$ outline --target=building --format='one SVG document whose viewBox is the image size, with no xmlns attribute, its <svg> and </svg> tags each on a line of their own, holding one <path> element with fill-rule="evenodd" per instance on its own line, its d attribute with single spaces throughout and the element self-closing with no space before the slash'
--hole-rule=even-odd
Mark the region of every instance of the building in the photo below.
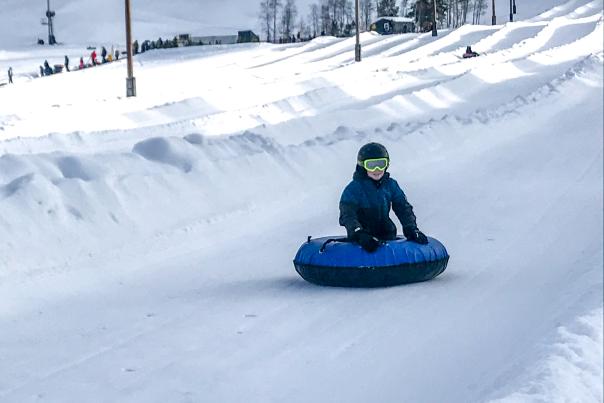
<svg viewBox="0 0 604 403">
<path fill-rule="evenodd" d="M 192 43 L 191 36 L 190 34 L 179 34 L 177 38 L 177 43 L 179 47 L 186 46 L 191 46 Z"/>
<path fill-rule="evenodd" d="M 237 43 L 243 43 L 260 42 L 260 40 L 259 36 L 254 33 L 253 31 L 249 30 L 245 30 L 243 31 L 238 31 L 238 34 Z"/>
<path fill-rule="evenodd" d="M 190 34 L 182 34 L 178 35 L 177 40 L 178 46 L 216 45 L 221 45 L 241 43 L 260 42 L 260 38 L 252 30 L 244 30 L 242 31 L 238 31 L 238 35 L 221 35 L 199 36 L 193 36 Z"/>
<path fill-rule="evenodd" d="M 190 36 L 191 45 L 220 45 L 233 44 L 237 43 L 238 35 L 214 35 L 212 36 Z"/>
<path fill-rule="evenodd" d="M 394 34 L 410 33 L 415 31 L 415 24 L 413 18 L 399 17 L 379 17 L 375 22 L 371 24 L 370 29 L 371 30 L 383 35 Z"/>
</svg>

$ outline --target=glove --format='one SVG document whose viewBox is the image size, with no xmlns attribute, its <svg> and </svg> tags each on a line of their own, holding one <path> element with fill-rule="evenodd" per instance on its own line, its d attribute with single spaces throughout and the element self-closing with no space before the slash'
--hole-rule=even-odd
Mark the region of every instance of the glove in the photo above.
<svg viewBox="0 0 604 403">
<path fill-rule="evenodd" d="M 378 239 L 372 236 L 367 232 L 363 230 L 358 230 L 355 234 L 356 241 L 359 243 L 364 250 L 371 253 L 376 251 L 380 243 Z"/>
<path fill-rule="evenodd" d="M 428 240 L 425 234 L 424 234 L 420 231 L 418 229 L 414 229 L 416 230 L 406 232 L 405 235 L 407 239 L 407 240 L 420 244 L 428 244 Z"/>
</svg>

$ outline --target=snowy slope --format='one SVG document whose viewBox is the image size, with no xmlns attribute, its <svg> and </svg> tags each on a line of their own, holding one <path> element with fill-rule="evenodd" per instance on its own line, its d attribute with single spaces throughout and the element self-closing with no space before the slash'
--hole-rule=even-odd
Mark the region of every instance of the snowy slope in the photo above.
<svg viewBox="0 0 604 403">
<path fill-rule="evenodd" d="M 468 26 L 438 35 L 362 36 L 364 61 L 355 65 L 352 39 L 321 38 L 305 44 L 216 46 L 150 52 L 135 58 L 138 98 L 124 98 L 124 62 L 35 80 L 19 74 L 15 84 L 0 88 L 0 402 L 63 401 L 113 402 L 264 401 L 410 402 L 555 401 L 602 402 L 603 185 L 603 1 L 551 2 L 551 11 L 535 8 L 527 20 L 495 26 Z M 392 157 L 391 174 L 403 185 L 423 231 L 443 241 L 452 256 L 446 272 L 434 281 L 395 288 L 363 290 L 323 288 L 307 284 L 296 275 L 291 260 L 306 235 L 342 234 L 337 222 L 339 194 L 351 177 L 358 148 L 370 140 L 385 143 Z M 40 54 L 25 47 L 3 52 L 25 68 Z M 458 58 L 469 43 L 484 56 L 469 61 Z"/>
</svg>

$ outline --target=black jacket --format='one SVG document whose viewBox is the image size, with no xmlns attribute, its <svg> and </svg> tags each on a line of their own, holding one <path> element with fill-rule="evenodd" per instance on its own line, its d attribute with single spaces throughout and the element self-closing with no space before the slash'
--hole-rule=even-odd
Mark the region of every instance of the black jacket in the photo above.
<svg viewBox="0 0 604 403">
<path fill-rule="evenodd" d="M 396 226 L 389 216 L 391 207 L 401 222 L 404 235 L 417 230 L 416 218 L 413 212 L 413 208 L 408 202 L 404 193 L 396 181 L 386 172 L 379 181 L 375 181 L 368 176 L 364 168 L 357 166 L 352 181 L 347 185 L 342 194 L 339 205 L 340 211 L 339 223 L 346 228 L 348 237 L 354 239 L 355 229 L 359 227 L 377 238 L 387 240 L 396 238 Z"/>
</svg>

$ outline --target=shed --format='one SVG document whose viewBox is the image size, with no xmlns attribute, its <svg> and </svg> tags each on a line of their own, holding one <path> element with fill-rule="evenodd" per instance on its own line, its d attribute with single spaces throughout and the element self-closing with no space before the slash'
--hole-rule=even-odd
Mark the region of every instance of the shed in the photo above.
<svg viewBox="0 0 604 403">
<path fill-rule="evenodd" d="M 382 35 L 395 34 L 409 33 L 415 31 L 415 24 L 413 18 L 401 17 L 379 17 L 375 22 L 371 24 L 370 30 L 377 32 Z"/>
</svg>

